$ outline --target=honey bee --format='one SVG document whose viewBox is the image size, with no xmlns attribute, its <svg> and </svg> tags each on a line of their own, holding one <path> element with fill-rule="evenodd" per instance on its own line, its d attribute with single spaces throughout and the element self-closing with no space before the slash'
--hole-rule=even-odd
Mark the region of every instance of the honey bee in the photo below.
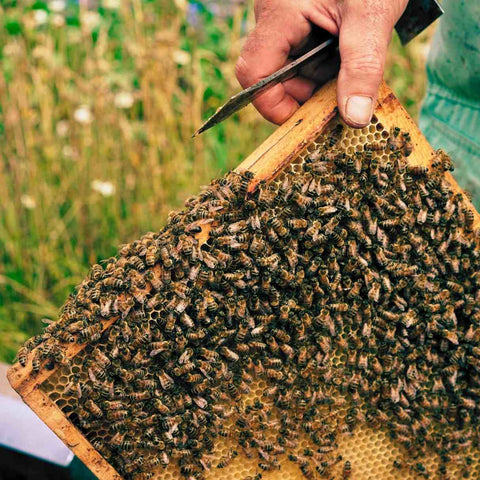
<svg viewBox="0 0 480 480">
<path fill-rule="evenodd" d="M 95 282 L 97 282 L 102 279 L 102 278 L 104 274 L 104 270 L 102 266 L 98 264 L 94 264 L 91 268 L 90 273 L 90 278 Z"/>
<path fill-rule="evenodd" d="M 161 387 L 166 391 L 167 391 L 171 390 L 174 386 L 174 381 L 164 370 L 160 370 L 160 373 L 156 374 L 160 382 Z"/>
<path fill-rule="evenodd" d="M 331 336 L 335 336 L 336 332 L 335 324 L 332 318 L 328 309 L 325 308 L 320 311 L 320 313 L 318 316 L 314 318 L 314 320 L 319 326 L 328 330 Z"/>
<path fill-rule="evenodd" d="M 134 255 L 129 258 L 129 262 L 131 266 L 135 269 L 139 271 L 141 271 L 145 270 L 145 264 L 141 258 L 135 255 Z"/>
<path fill-rule="evenodd" d="M 372 301 L 373 302 L 378 303 L 380 300 L 380 291 L 381 287 L 379 283 L 374 282 L 368 292 L 368 299 Z"/>
<path fill-rule="evenodd" d="M 150 391 L 144 390 L 146 391 L 139 391 L 133 392 L 129 394 L 128 395 L 129 400 L 133 402 L 141 402 L 147 400 L 148 400 L 152 397 L 152 393 Z"/>
<path fill-rule="evenodd" d="M 208 349 L 202 347 L 202 348 L 199 349 L 199 354 L 208 361 L 211 362 L 217 362 L 219 359 L 219 355 L 218 353 Z"/>
<path fill-rule="evenodd" d="M 89 289 L 88 296 L 89 298 L 94 301 L 98 301 L 101 295 L 101 290 L 99 286 L 97 285 L 98 286 L 94 286 L 90 291 Z"/>
<path fill-rule="evenodd" d="M 239 359 L 239 355 L 234 352 L 224 345 L 223 347 L 221 347 L 219 351 L 222 356 L 226 359 L 231 362 L 237 362 Z"/>
<path fill-rule="evenodd" d="M 84 329 L 87 325 L 86 325 L 85 321 L 81 320 L 74 322 L 66 326 L 66 330 L 70 333 L 74 334 L 79 332 Z"/>
<path fill-rule="evenodd" d="M 34 373 L 38 373 L 40 371 L 41 361 L 41 351 L 42 350 L 38 349 L 34 351 L 34 352 L 32 360 L 32 369 Z"/>
<path fill-rule="evenodd" d="M 464 288 L 460 283 L 453 281 L 447 281 L 446 284 L 447 288 L 457 294 L 464 294 Z"/>
<path fill-rule="evenodd" d="M 93 351 L 93 355 L 96 363 L 99 368 L 104 369 L 110 366 L 112 364 L 111 363 L 110 359 L 98 348 Z"/>
<path fill-rule="evenodd" d="M 129 411 L 127 410 L 115 410 L 107 412 L 107 418 L 112 421 L 118 421 L 123 420 L 129 417 Z"/>
<path fill-rule="evenodd" d="M 163 403 L 161 399 L 157 398 L 156 397 L 153 401 L 153 405 L 155 409 L 159 412 L 164 415 L 168 415 L 171 411 L 169 407 Z"/>
<path fill-rule="evenodd" d="M 191 342 L 198 342 L 204 339 L 207 335 L 206 330 L 201 328 L 196 331 L 192 332 L 188 332 L 186 335 L 187 339 Z"/>
<path fill-rule="evenodd" d="M 186 284 L 178 282 L 177 281 L 174 285 L 173 290 L 180 298 L 185 299 L 190 295 L 191 290 Z"/>
<path fill-rule="evenodd" d="M 238 454 L 239 453 L 235 450 L 231 449 L 227 452 L 227 454 L 221 457 L 218 464 L 217 463 L 217 468 L 225 468 L 235 459 Z"/>
<path fill-rule="evenodd" d="M 253 476 L 248 476 L 243 478 L 245 479 L 242 480 L 261 480 L 262 478 L 262 474 L 260 473 L 258 473 Z"/>
<path fill-rule="evenodd" d="M 285 343 L 283 343 L 280 345 L 280 349 L 285 356 L 290 359 L 294 357 L 295 353 L 295 351 L 292 346 L 289 345 Z"/>
<path fill-rule="evenodd" d="M 425 176 L 427 175 L 429 171 L 428 167 L 424 166 L 409 165 L 407 166 L 407 170 L 411 175 L 418 176 Z"/>
<path fill-rule="evenodd" d="M 108 277 L 102 280 L 102 285 L 105 289 L 109 289 L 112 288 L 117 290 L 121 290 L 125 287 L 125 283 L 121 278 L 113 277 Z"/>
<path fill-rule="evenodd" d="M 243 343 L 245 340 L 249 330 L 248 331 L 248 326 L 246 322 L 241 322 L 238 327 L 235 337 L 234 341 L 236 344 Z"/>
<path fill-rule="evenodd" d="M 101 339 L 102 328 L 100 324 L 95 324 L 85 328 L 80 331 L 78 336 L 80 341 L 85 342 L 95 342 Z"/>
<path fill-rule="evenodd" d="M 276 381 L 280 381 L 284 378 L 284 374 L 281 371 L 273 369 L 266 369 L 265 372 L 268 378 L 278 380 Z"/>
<path fill-rule="evenodd" d="M 27 359 L 28 353 L 27 348 L 23 347 L 21 347 L 17 355 L 18 359 L 19 362 L 21 366 L 25 367 L 27 363 Z"/>
<path fill-rule="evenodd" d="M 414 147 L 409 133 L 404 133 L 403 136 L 404 143 L 403 148 L 403 152 L 405 156 L 406 157 L 410 156 L 413 151 Z"/>
<path fill-rule="evenodd" d="M 128 315 L 130 311 L 135 305 L 135 301 L 133 297 L 131 296 L 126 296 L 115 301 L 118 310 L 121 314 L 122 319 L 123 319 Z"/>
<path fill-rule="evenodd" d="M 95 440 L 91 443 L 95 450 L 96 450 L 104 457 L 108 459 L 109 458 L 111 457 L 111 453 L 109 449 L 102 441 L 98 440 Z"/>
<path fill-rule="evenodd" d="M 95 417 L 99 418 L 103 416 L 103 412 L 101 408 L 91 399 L 89 399 L 85 402 L 85 406 Z"/>
</svg>

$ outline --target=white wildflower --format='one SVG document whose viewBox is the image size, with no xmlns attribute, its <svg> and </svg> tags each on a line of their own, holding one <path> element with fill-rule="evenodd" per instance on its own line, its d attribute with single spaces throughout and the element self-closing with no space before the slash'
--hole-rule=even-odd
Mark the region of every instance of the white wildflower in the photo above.
<svg viewBox="0 0 480 480">
<path fill-rule="evenodd" d="M 62 153 L 65 158 L 70 158 L 68 159 L 76 160 L 78 156 L 78 154 L 77 150 L 69 145 L 64 145 L 62 149 Z"/>
<path fill-rule="evenodd" d="M 36 207 L 36 203 L 34 198 L 31 196 L 27 194 L 23 194 L 20 198 L 20 201 L 24 208 L 31 210 L 35 208 Z"/>
<path fill-rule="evenodd" d="M 189 63 L 191 58 L 190 54 L 187 52 L 183 50 L 176 50 L 173 54 L 173 59 L 177 64 L 181 65 L 185 65 Z"/>
<path fill-rule="evenodd" d="M 42 9 L 35 9 L 33 13 L 33 18 L 36 25 L 39 26 L 43 25 L 47 22 L 48 18 L 48 12 Z"/>
<path fill-rule="evenodd" d="M 81 16 L 81 22 L 87 29 L 92 30 L 99 25 L 101 21 L 101 17 L 99 13 L 95 11 L 85 11 Z"/>
<path fill-rule="evenodd" d="M 85 125 L 89 124 L 93 121 L 93 117 L 92 113 L 90 109 L 87 105 L 82 105 L 74 111 L 74 118 L 77 122 Z"/>
<path fill-rule="evenodd" d="M 7 57 L 13 57 L 20 56 L 22 53 L 22 49 L 20 45 L 16 42 L 10 42 L 12 43 L 7 43 L 3 48 L 3 55 Z"/>
<path fill-rule="evenodd" d="M 104 8 L 109 9 L 118 9 L 120 6 L 120 0 L 103 0 L 102 4 Z"/>
<path fill-rule="evenodd" d="M 56 27 L 62 27 L 64 26 L 66 22 L 64 16 L 59 14 L 54 14 L 51 21 L 52 25 Z"/>
<path fill-rule="evenodd" d="M 175 0 L 174 2 L 177 8 L 183 11 L 186 11 L 187 7 L 188 9 L 188 4 L 187 0 Z"/>
<path fill-rule="evenodd" d="M 68 134 L 69 130 L 69 122 L 65 120 L 61 120 L 57 122 L 56 127 L 56 132 L 59 137 L 64 137 Z"/>
<path fill-rule="evenodd" d="M 57 13 L 62 12 L 66 7 L 66 2 L 63 0 L 51 0 L 48 6 L 51 11 Z"/>
<path fill-rule="evenodd" d="M 91 185 L 92 189 L 97 192 L 106 197 L 112 196 L 115 192 L 115 187 L 112 182 L 107 181 L 95 180 L 91 182 Z"/>
<path fill-rule="evenodd" d="M 114 100 L 114 106 L 120 109 L 127 109 L 133 106 L 134 100 L 133 95 L 129 92 L 120 92 L 115 95 Z"/>
</svg>

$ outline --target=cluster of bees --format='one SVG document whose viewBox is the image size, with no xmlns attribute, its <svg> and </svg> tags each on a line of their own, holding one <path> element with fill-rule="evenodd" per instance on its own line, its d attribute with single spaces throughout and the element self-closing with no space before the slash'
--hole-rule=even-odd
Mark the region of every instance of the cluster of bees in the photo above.
<svg viewBox="0 0 480 480">
<path fill-rule="evenodd" d="M 443 172 L 453 169 L 449 158 L 439 151 L 430 169 L 407 165 L 412 148 L 409 136 L 394 128 L 384 140 L 366 145 L 352 155 L 345 155 L 339 142 L 341 125 L 306 155 L 297 172 L 286 171 L 272 183 L 261 182 L 253 193 L 248 193 L 251 173 L 230 173 L 187 201 L 185 210 L 171 214 L 166 228 L 122 247 L 119 256 L 94 267 L 63 308 L 60 320 L 48 326 L 43 334 L 27 342 L 18 355 L 23 364 L 31 354 L 35 371 L 62 361 L 66 342 L 89 343 L 86 370 L 65 387 L 77 405 L 68 415 L 104 457 L 127 478 L 147 479 L 174 461 L 187 479 L 202 479 L 210 469 L 225 468 L 241 453 L 258 461 L 257 480 L 264 472 L 280 468 L 282 455 L 297 464 L 306 478 L 330 478 L 335 467 L 346 480 L 356 467 L 337 453 L 340 436 L 353 435 L 357 424 L 386 429 L 407 454 L 394 467 L 414 471 L 416 478 L 448 478 L 448 464 L 459 465 L 465 478 L 470 474 L 471 453 L 480 446 L 480 263 L 473 215 L 463 194 L 453 194 Z M 237 445 L 215 464 L 211 454 L 216 443 L 226 438 Z M 430 472 L 421 460 L 432 449 L 438 453 L 438 472 Z M 259 379 L 267 385 L 260 399 L 243 401 Z M 102 333 L 103 320 L 119 317 L 110 329 Z M 201 245 L 196 236 L 207 229 L 208 240 Z M 300 438 L 307 437 L 312 448 L 300 448 Z"/>
</svg>

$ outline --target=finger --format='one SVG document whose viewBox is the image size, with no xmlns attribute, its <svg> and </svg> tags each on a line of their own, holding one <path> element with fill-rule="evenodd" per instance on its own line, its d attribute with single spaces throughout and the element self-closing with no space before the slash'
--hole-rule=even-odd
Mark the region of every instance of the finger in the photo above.
<svg viewBox="0 0 480 480">
<path fill-rule="evenodd" d="M 283 84 L 278 84 L 260 95 L 253 103 L 255 107 L 265 119 L 275 124 L 280 125 L 286 121 L 298 110 L 300 103 L 288 93 Z"/>
<path fill-rule="evenodd" d="M 292 47 L 300 43 L 308 35 L 310 27 L 309 22 L 297 12 L 291 8 L 274 10 L 270 15 L 261 15 L 255 29 L 248 37 L 236 66 L 236 75 L 243 88 L 253 85 L 285 65 Z M 255 100 L 254 105 L 266 119 L 278 124 L 282 123 L 290 117 L 299 106 L 298 102 L 286 91 L 284 86 L 280 84 L 268 90 Z"/>
<path fill-rule="evenodd" d="M 339 110 L 346 123 L 355 127 L 365 127 L 371 120 L 384 70 L 386 53 L 391 36 L 395 21 L 387 2 L 380 0 L 369 0 L 363 9 L 358 8 L 358 4 L 353 3 L 354 7 L 345 8 L 341 23 L 339 43 L 341 59 L 341 65 L 337 88 L 337 97 Z"/>
<path fill-rule="evenodd" d="M 309 79 L 302 77 L 298 76 L 284 83 L 283 85 L 287 94 L 297 101 L 300 105 L 307 101 L 311 97 L 317 86 L 315 82 Z"/>
</svg>

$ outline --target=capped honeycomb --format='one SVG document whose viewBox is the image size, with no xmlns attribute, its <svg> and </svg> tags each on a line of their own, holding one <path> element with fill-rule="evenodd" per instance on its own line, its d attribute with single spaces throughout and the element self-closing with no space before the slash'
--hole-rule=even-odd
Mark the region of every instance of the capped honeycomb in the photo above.
<svg viewBox="0 0 480 480">
<path fill-rule="evenodd" d="M 65 306 L 60 321 L 48 327 L 44 336 L 31 340 L 19 354 L 19 360 L 41 376 L 47 367 L 55 370 L 39 388 L 83 434 L 94 448 L 124 477 L 133 479 L 162 478 L 362 478 L 477 478 L 479 474 L 478 396 L 480 380 L 477 370 L 480 311 L 478 238 L 466 195 L 453 192 L 443 174 L 452 168 L 450 159 L 439 151 L 429 169 L 407 164 L 416 144 L 407 131 L 385 126 L 376 118 L 366 129 L 349 129 L 336 118 L 271 180 L 251 190 L 252 174 L 229 174 L 187 201 L 187 209 L 171 216 L 169 224 L 160 234 L 152 233 L 121 249 L 119 258 L 97 266 Z M 68 361 L 64 347 L 68 342 L 87 343 L 82 351 Z M 107 320 L 114 324 L 103 331 Z"/>
</svg>

